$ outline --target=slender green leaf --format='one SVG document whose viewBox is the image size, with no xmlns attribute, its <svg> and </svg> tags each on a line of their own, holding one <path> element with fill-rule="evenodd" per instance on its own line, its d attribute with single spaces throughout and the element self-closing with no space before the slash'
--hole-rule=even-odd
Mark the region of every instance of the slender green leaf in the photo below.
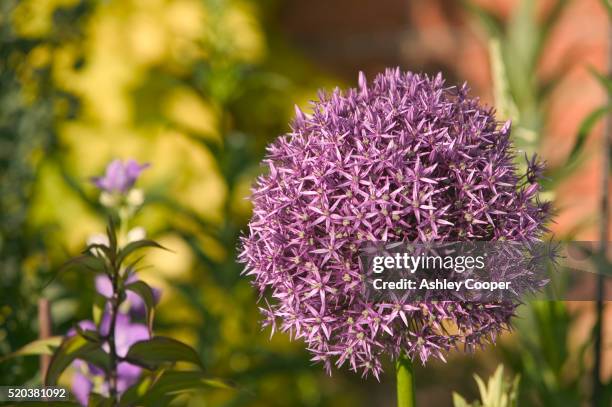
<svg viewBox="0 0 612 407">
<path fill-rule="evenodd" d="M 97 348 L 81 356 L 80 359 L 84 360 L 102 369 L 103 371 L 108 372 L 110 371 L 111 362 L 109 354 L 104 351 L 101 347 Z"/>
<path fill-rule="evenodd" d="M 94 256 L 90 254 L 84 254 L 69 260 L 62 265 L 58 271 L 58 272 L 63 271 L 67 269 L 72 267 L 76 267 L 80 266 L 94 272 L 99 272 L 101 273 L 106 271 L 106 265 L 105 261 L 101 258 Z"/>
<path fill-rule="evenodd" d="M 117 250 L 118 244 L 115 223 L 112 217 L 109 217 L 109 219 L 107 227 L 107 233 L 109 244 L 110 250 L 112 251 L 113 257 Z"/>
<path fill-rule="evenodd" d="M 146 240 L 141 240 L 132 242 L 125 246 L 118 254 L 116 264 L 119 265 L 132 253 L 140 249 L 150 247 L 159 248 L 165 250 L 169 250 L 154 241 L 145 239 Z"/>
<path fill-rule="evenodd" d="M 75 330 L 84 338 L 91 342 L 100 343 L 102 342 L 102 339 L 99 333 L 95 331 L 91 330 L 83 329 L 78 325 L 75 325 Z"/>
<path fill-rule="evenodd" d="M 602 5 L 603 5 L 607 12 L 610 19 L 612 19 L 612 2 L 609 0 L 601 0 Z"/>
<path fill-rule="evenodd" d="M 557 0 L 553 6 L 552 9 L 546 17 L 542 25 L 541 30 L 541 42 L 540 46 L 544 46 L 544 44 L 549 37 L 552 31 L 558 22 L 565 9 L 568 4 L 568 0 Z"/>
<path fill-rule="evenodd" d="M 93 300 L 93 311 L 92 309 L 93 322 L 98 326 L 100 325 L 106 306 L 107 302 L 107 298 L 98 293 L 96 293 Z"/>
<path fill-rule="evenodd" d="M 51 284 L 59 275 L 68 270 L 72 268 L 80 268 L 84 269 L 98 273 L 106 273 L 106 264 L 104 259 L 100 258 L 88 253 L 73 258 L 65 262 L 49 280 L 42 287 L 45 288 Z"/>
<path fill-rule="evenodd" d="M 509 397 L 509 405 L 512 407 L 517 407 L 518 403 L 518 394 L 521 377 L 520 374 L 517 374 L 514 379 L 511 385 L 508 393 Z"/>
<path fill-rule="evenodd" d="M 501 47 L 501 43 L 499 38 L 492 38 L 489 42 L 489 49 L 490 61 L 493 83 L 495 103 L 496 109 L 502 119 L 507 120 L 507 119 L 518 120 L 518 110 L 516 106 L 511 93 Z"/>
<path fill-rule="evenodd" d="M 76 359 L 81 358 L 99 348 L 100 344 L 90 341 L 82 336 L 77 334 L 64 340 L 52 357 L 45 380 L 45 384 L 48 386 L 52 386 L 56 384 L 60 376 L 67 367 Z"/>
<path fill-rule="evenodd" d="M 168 371 L 163 373 L 159 379 L 148 389 L 144 396 L 140 399 L 138 404 L 147 405 L 153 401 L 171 395 L 177 395 L 187 392 L 215 389 L 234 389 L 233 385 L 226 381 L 219 379 L 207 377 L 201 372 L 183 371 Z"/>
<path fill-rule="evenodd" d="M 453 406 L 456 407 L 471 407 L 471 406 L 462 396 L 455 392 L 453 392 Z"/>
<path fill-rule="evenodd" d="M 486 403 L 487 397 L 487 388 L 484 382 L 478 375 L 474 374 L 474 380 L 476 381 L 479 391 L 480 396 L 482 401 Z"/>
<path fill-rule="evenodd" d="M 578 157 L 582 151 L 589 136 L 592 132 L 593 127 L 597 124 L 599 120 L 611 111 L 611 106 L 603 106 L 591 112 L 581 123 L 576 139 L 566 162 L 566 166 L 572 164 Z"/>
<path fill-rule="evenodd" d="M 125 267 L 126 270 L 135 270 L 135 266 L 144 258 L 144 255 L 142 255 L 132 261 L 127 265 Z"/>
<path fill-rule="evenodd" d="M 153 370 L 165 363 L 172 363 L 181 361 L 192 363 L 202 368 L 201 361 L 196 351 L 189 346 L 181 342 L 171 338 L 158 336 L 153 338 L 135 343 L 129 350 L 125 358 L 128 361 L 148 369 Z"/>
<path fill-rule="evenodd" d="M 535 77 L 540 51 L 539 43 L 540 29 L 536 18 L 535 5 L 533 1 L 520 1 L 514 9 L 507 25 L 507 36 L 504 40 L 503 48 L 504 58 L 507 62 L 506 66 L 508 79 L 511 87 L 514 100 L 518 107 L 521 114 L 521 126 L 534 131 L 536 130 L 537 104 L 537 90 Z M 533 148 L 528 143 L 525 147 Z"/>
<path fill-rule="evenodd" d="M 88 403 L 88 407 L 113 407 L 113 403 L 111 399 L 94 392 L 92 392 L 89 396 Z"/>
<path fill-rule="evenodd" d="M 40 355 L 51 355 L 57 347 L 59 347 L 61 343 L 63 338 L 59 336 L 36 340 L 26 345 L 14 352 L 8 354 L 4 356 L 0 357 L 0 363 L 12 358 L 21 356 Z"/>
<path fill-rule="evenodd" d="M 135 293 L 141 297 L 145 303 L 147 319 L 147 325 L 150 333 L 152 332 L 154 316 L 155 308 L 155 296 L 152 288 L 147 284 L 143 281 L 136 281 L 136 282 L 129 284 L 124 288 Z"/>
<path fill-rule="evenodd" d="M 75 329 L 77 333 L 88 341 L 92 343 L 99 344 L 97 348 L 81 356 L 80 358 L 89 362 L 101 368 L 105 371 L 110 371 L 110 359 L 109 355 L 102 349 L 102 345 L 104 341 L 100 334 L 96 331 L 83 329 L 76 324 Z"/>
<path fill-rule="evenodd" d="M 121 397 L 119 405 L 122 407 L 132 406 L 137 405 L 138 400 L 145 395 L 155 382 L 165 373 L 165 369 L 164 368 L 151 372 L 144 372 L 138 381 L 124 392 Z"/>
<path fill-rule="evenodd" d="M 612 79 L 608 76 L 606 76 L 598 71 L 592 67 L 589 68 L 589 69 L 591 73 L 597 80 L 600 84 L 605 89 L 608 94 L 612 94 Z"/>
<path fill-rule="evenodd" d="M 96 258 L 101 258 L 102 255 L 109 259 L 113 259 L 114 253 L 106 244 L 95 243 L 87 246 L 82 252 L 84 255 Z"/>
<path fill-rule="evenodd" d="M 467 10 L 474 14 L 480 21 L 490 36 L 495 37 L 502 37 L 505 32 L 505 27 L 504 23 L 501 19 L 491 12 L 485 8 L 476 4 L 472 1 L 464 0 L 464 4 Z"/>
</svg>

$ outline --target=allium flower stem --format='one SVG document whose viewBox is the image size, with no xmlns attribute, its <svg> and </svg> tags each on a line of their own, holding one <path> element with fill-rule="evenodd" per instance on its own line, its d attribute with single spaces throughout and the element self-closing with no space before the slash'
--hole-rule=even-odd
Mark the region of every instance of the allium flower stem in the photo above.
<svg viewBox="0 0 612 407">
<path fill-rule="evenodd" d="M 401 354 L 396 362 L 397 393 L 397 407 L 415 407 L 416 405 L 415 397 L 414 374 L 411 360 L 406 355 Z"/>
</svg>

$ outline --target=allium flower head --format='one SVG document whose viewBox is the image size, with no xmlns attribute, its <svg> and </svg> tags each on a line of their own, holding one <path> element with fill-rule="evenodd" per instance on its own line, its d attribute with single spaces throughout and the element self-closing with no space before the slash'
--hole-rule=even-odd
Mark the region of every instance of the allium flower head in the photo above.
<svg viewBox="0 0 612 407">
<path fill-rule="evenodd" d="M 131 159 L 125 162 L 119 159 L 116 159 L 109 163 L 106 169 L 105 176 L 93 178 L 94 184 L 100 189 L 105 192 L 112 193 L 118 193 L 125 194 L 135 183 L 143 170 L 150 166 L 148 163 L 142 164 L 138 164 L 135 160 Z"/>
<path fill-rule="evenodd" d="M 382 354 L 396 358 L 403 352 L 425 363 L 432 356 L 442 359 L 449 349 L 460 347 L 470 350 L 495 340 L 497 334 L 507 327 L 515 309 L 512 303 L 479 304 L 444 301 L 433 303 L 370 303 L 362 295 L 364 269 L 360 269 L 358 251 L 360 244 L 369 241 L 489 241 L 504 240 L 535 241 L 542 235 L 549 208 L 537 200 L 539 168 L 534 162 L 529 163 L 529 174 L 519 174 L 513 162 L 515 155 L 510 139 L 510 122 L 498 123 L 492 110 L 482 107 L 477 99 L 468 97 L 468 88 L 447 86 L 441 76 L 432 77 L 394 69 L 378 75 L 370 84 L 361 73 L 358 88 L 321 94 L 312 105 L 313 115 L 307 115 L 297 109 L 291 132 L 280 137 L 270 146 L 265 161 L 270 171 L 257 180 L 252 196 L 254 208 L 248 234 L 243 238 L 240 258 L 266 302 L 262 310 L 267 324 L 305 342 L 315 361 L 321 361 L 327 370 L 347 363 L 351 370 L 380 375 Z"/>
</svg>

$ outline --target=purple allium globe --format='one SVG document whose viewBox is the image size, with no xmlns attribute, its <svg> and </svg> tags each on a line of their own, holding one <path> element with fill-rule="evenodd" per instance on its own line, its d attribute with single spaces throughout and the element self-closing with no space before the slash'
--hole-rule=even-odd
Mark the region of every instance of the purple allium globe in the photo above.
<svg viewBox="0 0 612 407">
<path fill-rule="evenodd" d="M 517 304 L 509 303 L 480 304 L 445 301 L 433 303 L 370 303 L 362 296 L 363 274 L 359 264 L 358 247 L 367 241 L 537 241 L 544 232 L 550 206 L 538 200 L 540 164 L 531 159 L 526 174 L 519 174 L 514 162 L 516 153 L 510 141 L 510 122 L 498 123 L 492 109 L 483 108 L 477 99 L 468 97 L 468 86 L 448 87 L 440 74 L 435 77 L 389 69 L 368 84 L 363 74 L 359 74 L 359 87 L 347 91 L 335 90 L 330 94 L 321 92 L 310 116 L 297 109 L 291 132 L 278 138 L 269 148 L 265 161 L 270 171 L 257 180 L 252 196 L 254 208 L 247 236 L 243 237 L 240 258 L 263 298 L 270 298 L 261 309 L 267 326 L 289 333 L 292 338 L 304 340 L 315 361 L 322 362 L 329 373 L 333 364 L 376 376 L 381 372 L 381 355 L 418 357 L 424 363 L 433 356 L 444 360 L 444 354 L 453 348 L 472 350 L 494 340 L 508 326 Z"/>
</svg>

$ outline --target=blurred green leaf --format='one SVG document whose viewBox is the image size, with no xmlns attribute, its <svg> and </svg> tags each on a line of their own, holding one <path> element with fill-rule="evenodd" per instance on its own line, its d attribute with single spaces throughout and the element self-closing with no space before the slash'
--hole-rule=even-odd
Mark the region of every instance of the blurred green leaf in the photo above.
<svg viewBox="0 0 612 407">
<path fill-rule="evenodd" d="M 612 2 L 609 0 L 600 0 L 602 4 L 606 10 L 609 18 L 612 18 Z"/>
<path fill-rule="evenodd" d="M 98 326 L 100 325 L 105 309 L 107 301 L 105 297 L 98 293 L 95 293 L 93 301 L 92 312 L 93 322 Z"/>
<path fill-rule="evenodd" d="M 101 347 L 99 347 L 90 351 L 81 356 L 80 359 L 81 359 L 94 365 L 106 372 L 110 372 L 111 362 L 109 354 L 104 351 Z"/>
<path fill-rule="evenodd" d="M 500 38 L 505 34 L 505 26 L 503 21 L 493 13 L 487 9 L 469 0 L 464 0 L 463 2 L 465 7 L 478 18 L 491 37 L 495 37 Z"/>
<path fill-rule="evenodd" d="M 154 382 L 163 374 L 165 370 L 163 368 L 152 372 L 145 372 L 141 376 L 139 380 L 125 391 L 121 396 L 119 405 L 122 407 L 134 406 L 147 392 Z"/>
<path fill-rule="evenodd" d="M 109 246 L 112 256 L 117 252 L 118 245 L 117 238 L 115 222 L 112 216 L 109 216 L 107 224 L 106 232 L 108 238 Z M 114 259 L 109 254 L 109 259 Z"/>
<path fill-rule="evenodd" d="M 145 256 L 143 255 L 135 259 L 126 265 L 125 268 L 127 270 L 136 270 L 136 265 L 143 260 Z"/>
<path fill-rule="evenodd" d="M 84 254 L 73 258 L 64 263 L 52 276 L 47 282 L 42 285 L 42 288 L 46 288 L 54 281 L 63 273 L 68 270 L 72 268 L 81 268 L 98 273 L 107 273 L 106 262 L 102 258 L 95 256 L 91 254 Z"/>
<path fill-rule="evenodd" d="M 475 407 L 475 405 L 470 404 L 459 394 L 455 392 L 453 392 L 453 406 L 456 407 Z"/>
<path fill-rule="evenodd" d="M 569 0 L 556 0 L 551 10 L 545 18 L 542 24 L 541 28 L 540 43 L 539 45 L 541 50 L 543 48 L 550 35 L 551 32 L 558 22 L 564 10 L 569 2 Z"/>
<path fill-rule="evenodd" d="M 583 150 L 588 137 L 592 134 L 592 130 L 599 120 L 612 110 L 612 106 L 608 105 L 599 108 L 593 111 L 581 122 L 576 139 L 566 162 L 566 166 L 570 165 L 575 162 L 579 155 Z"/>
<path fill-rule="evenodd" d="M 503 365 L 500 364 L 495 371 L 489 378 L 486 384 L 478 375 L 473 375 L 478 387 L 480 396 L 480 401 L 476 401 L 472 403 L 468 403 L 463 397 L 456 393 L 453 393 L 453 401 L 454 407 L 516 407 L 518 404 L 518 389 L 520 378 L 518 375 L 510 382 L 505 380 L 503 372 L 504 370 Z"/>
<path fill-rule="evenodd" d="M 99 348 L 100 344 L 89 340 L 78 334 L 64 340 L 54 354 L 50 362 L 45 379 L 45 385 L 50 386 L 56 385 L 57 381 L 66 368 L 75 360 L 83 357 Z"/>
<path fill-rule="evenodd" d="M 158 336 L 148 340 L 140 341 L 131 346 L 125 358 L 128 361 L 148 369 L 153 370 L 166 363 L 172 363 L 181 361 L 192 363 L 202 368 L 201 361 L 196 351 L 189 346 L 177 340 L 166 337 Z"/>
<path fill-rule="evenodd" d="M 93 392 L 91 392 L 89 396 L 88 403 L 88 407 L 113 407 L 113 403 L 112 400 L 97 393 Z"/>
<path fill-rule="evenodd" d="M 507 120 L 509 119 L 518 120 L 518 111 L 511 94 L 501 47 L 500 38 L 494 37 L 489 40 L 489 51 L 492 75 L 495 104 L 497 112 L 501 115 L 501 119 Z"/>
<path fill-rule="evenodd" d="M 221 389 L 231 390 L 235 387 L 227 382 L 220 379 L 212 378 L 205 376 L 202 372 L 168 371 L 163 373 L 159 379 L 147 390 L 144 396 L 138 401 L 144 405 L 148 405 L 158 399 L 169 396 L 175 396 L 182 393 L 200 390 Z"/>
<path fill-rule="evenodd" d="M 21 356 L 40 355 L 51 355 L 57 347 L 59 347 L 61 343 L 63 338 L 60 336 L 56 336 L 44 339 L 41 339 L 31 342 L 18 350 L 7 355 L 0 357 L 0 363 L 12 358 Z"/>
<path fill-rule="evenodd" d="M 588 67 L 590 72 L 604 88 L 608 94 L 612 94 L 612 80 L 610 77 L 603 74 L 598 71 L 592 67 Z"/>
<path fill-rule="evenodd" d="M 153 326 L 155 309 L 155 296 L 152 288 L 147 284 L 143 281 L 137 281 L 130 284 L 125 287 L 126 289 L 135 293 L 141 297 L 145 303 L 147 319 L 147 326 L 151 334 Z"/>
<path fill-rule="evenodd" d="M 523 387 L 530 397 L 537 401 L 537 405 L 550 406 L 580 406 L 583 394 L 580 388 L 580 382 L 585 372 L 581 360 L 585 354 L 573 354 L 568 351 L 568 337 L 573 319 L 564 302 L 538 301 L 532 301 L 529 305 L 523 308 L 524 314 L 516 322 L 519 336 L 521 351 L 518 355 L 518 362 L 517 367 L 521 372 L 525 383 Z M 571 360 L 570 357 L 575 357 L 576 361 Z"/>
<path fill-rule="evenodd" d="M 101 258 L 94 256 L 90 254 L 85 254 L 76 257 L 68 261 L 62 266 L 58 272 L 65 270 L 69 268 L 77 266 L 81 266 L 91 271 L 98 272 L 106 272 L 106 265 L 105 261 Z"/>
<path fill-rule="evenodd" d="M 98 344 L 98 347 L 82 355 L 80 359 L 84 360 L 98 367 L 107 372 L 110 370 L 111 362 L 109 354 L 105 352 L 102 348 L 105 339 L 96 331 L 90 330 L 85 330 L 76 324 L 75 329 L 78 334 L 87 340 L 92 343 Z"/>
<path fill-rule="evenodd" d="M 120 250 L 116 260 L 116 264 L 120 265 L 129 255 L 138 250 L 149 247 L 157 248 L 169 251 L 169 250 L 153 240 L 149 240 L 145 239 L 146 240 L 141 240 L 132 242 L 128 244 L 122 249 Z"/>
<path fill-rule="evenodd" d="M 92 258 L 100 258 L 103 254 L 106 258 L 111 259 L 114 257 L 114 252 L 107 246 L 103 244 L 90 244 L 82 251 L 83 255 Z M 103 270 L 98 270 L 101 271 Z"/>
<path fill-rule="evenodd" d="M 101 343 L 102 341 L 101 335 L 97 332 L 96 331 L 83 329 L 78 325 L 77 326 L 76 324 L 75 329 L 78 333 L 80 335 L 84 338 L 92 342 Z"/>
</svg>

